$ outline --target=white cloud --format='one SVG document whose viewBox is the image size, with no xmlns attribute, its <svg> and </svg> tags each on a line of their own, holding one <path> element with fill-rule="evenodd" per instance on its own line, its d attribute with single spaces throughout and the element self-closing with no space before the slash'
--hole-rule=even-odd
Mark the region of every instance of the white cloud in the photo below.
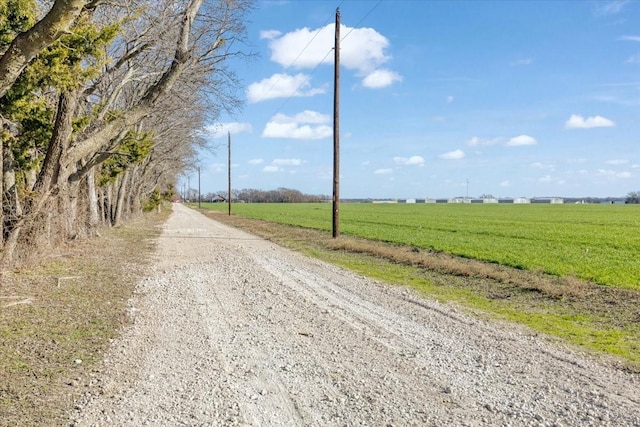
<svg viewBox="0 0 640 427">
<path fill-rule="evenodd" d="M 454 101 L 454 97 L 452 96 L 447 96 L 446 100 L 447 104 L 449 104 L 453 102 Z"/>
<path fill-rule="evenodd" d="M 614 127 L 616 124 L 612 121 L 601 116 L 597 116 L 589 117 L 586 119 L 580 115 L 572 114 L 565 124 L 565 128 L 570 129 L 582 129 L 602 127 Z"/>
<path fill-rule="evenodd" d="M 601 16 L 607 16 L 614 15 L 620 13 L 627 3 L 628 4 L 631 0 L 615 0 L 613 1 L 607 1 L 599 2 L 595 3 L 596 7 L 595 11 L 596 15 Z"/>
<path fill-rule="evenodd" d="M 373 71 L 364 78 L 362 83 L 364 87 L 372 88 L 374 89 L 386 87 L 392 85 L 394 82 L 403 80 L 402 78 L 398 73 L 388 70 L 381 69 Z"/>
<path fill-rule="evenodd" d="M 640 42 L 640 36 L 622 36 L 617 40 L 624 41 L 629 41 Z"/>
<path fill-rule="evenodd" d="M 252 133 L 252 126 L 250 123 L 230 122 L 228 123 L 222 123 L 214 125 L 209 125 L 204 128 L 205 132 L 212 138 L 226 138 L 230 132 L 230 134 L 236 134 L 244 132 Z"/>
<path fill-rule="evenodd" d="M 544 176 L 539 178 L 539 182 L 544 183 L 548 183 L 553 181 L 553 179 L 550 175 L 546 175 Z"/>
<path fill-rule="evenodd" d="M 306 109 L 305 111 L 293 117 L 278 113 L 270 119 L 262 133 L 262 137 L 269 138 L 304 139 L 314 140 L 327 138 L 333 136 L 333 128 L 325 124 L 330 122 L 330 116 Z"/>
<path fill-rule="evenodd" d="M 494 145 L 500 142 L 500 138 L 487 139 L 483 139 L 476 136 L 475 136 L 464 142 L 468 146 L 489 146 Z"/>
<path fill-rule="evenodd" d="M 365 78 L 366 87 L 376 88 L 383 87 L 399 80 L 400 76 L 394 72 L 382 69 L 380 73 L 373 73 L 384 64 L 389 61 L 390 57 L 386 52 L 390 44 L 387 38 L 372 28 L 351 28 L 341 24 L 341 34 L 350 34 L 341 42 L 341 65 L 347 69 L 355 71 L 357 75 Z M 320 63 L 333 64 L 333 55 L 329 54 L 334 44 L 334 23 L 330 23 L 324 27 L 316 30 L 305 28 L 298 29 L 285 34 L 277 34 L 273 32 L 265 32 L 268 40 L 271 53 L 270 59 L 286 68 L 303 69 L 313 69 Z"/>
<path fill-rule="evenodd" d="M 262 30 L 259 35 L 260 39 L 265 39 L 270 40 L 274 39 L 278 37 L 282 34 L 280 31 L 276 30 Z"/>
<path fill-rule="evenodd" d="M 392 169 L 386 168 L 388 169 L 376 169 L 374 172 L 374 174 L 391 174 L 393 173 L 393 169 Z"/>
<path fill-rule="evenodd" d="M 394 161 L 396 164 L 403 165 L 417 165 L 421 166 L 424 165 L 425 161 L 423 157 L 419 156 L 415 155 L 417 156 L 412 156 L 408 158 L 400 157 L 394 157 Z"/>
<path fill-rule="evenodd" d="M 249 164 L 254 165 L 258 165 L 264 163 L 264 159 L 252 159 L 248 161 Z"/>
<path fill-rule="evenodd" d="M 308 97 L 325 93 L 327 88 L 311 88 L 308 75 L 300 73 L 292 76 L 284 73 L 282 74 L 275 74 L 268 78 L 249 85 L 246 91 L 247 101 L 250 103 L 256 103 L 270 99 L 294 97 Z"/>
<path fill-rule="evenodd" d="M 613 170 L 598 169 L 596 175 L 598 176 L 602 176 L 610 178 L 620 178 L 624 179 L 631 178 L 632 174 L 631 173 L 626 171 L 622 172 L 613 171 Z"/>
<path fill-rule="evenodd" d="M 519 136 L 511 138 L 506 144 L 508 146 L 521 146 L 536 145 L 537 143 L 536 139 L 530 136 L 526 135 L 519 135 Z"/>
<path fill-rule="evenodd" d="M 289 159 L 274 159 L 271 163 L 272 165 L 281 166 L 298 166 L 302 164 L 303 163 L 301 159 L 291 158 Z"/>
<path fill-rule="evenodd" d="M 279 172 L 280 170 L 281 169 L 277 166 L 269 165 L 263 168 L 263 171 L 269 173 Z"/>
<path fill-rule="evenodd" d="M 511 65 L 514 66 L 523 66 L 530 65 L 533 63 L 533 59 L 531 58 L 521 58 L 517 60 L 512 62 Z"/>
<path fill-rule="evenodd" d="M 628 160 L 624 159 L 612 159 L 614 160 L 609 160 L 605 162 L 606 164 L 611 165 L 620 165 L 627 164 L 628 162 Z"/>
<path fill-rule="evenodd" d="M 635 54 L 631 56 L 625 61 L 625 62 L 629 64 L 635 64 L 640 63 L 640 54 Z"/>
<path fill-rule="evenodd" d="M 464 151 L 463 151 L 459 149 L 445 153 L 442 154 L 438 156 L 439 158 L 449 160 L 457 160 L 461 159 L 465 157 L 465 155 Z"/>
<path fill-rule="evenodd" d="M 555 165 L 551 163 L 533 162 L 530 166 L 533 168 L 537 169 L 548 170 L 553 170 L 555 169 Z"/>
<path fill-rule="evenodd" d="M 511 184 L 509 180 L 505 180 L 500 183 L 501 188 L 502 187 L 509 187 Z"/>
<path fill-rule="evenodd" d="M 566 162 L 570 164 L 583 164 L 588 162 L 589 161 L 585 158 L 571 158 L 566 160 Z"/>
<path fill-rule="evenodd" d="M 220 173 L 226 171 L 228 167 L 227 164 L 221 163 L 214 163 L 210 165 L 210 170 L 215 173 Z"/>
</svg>

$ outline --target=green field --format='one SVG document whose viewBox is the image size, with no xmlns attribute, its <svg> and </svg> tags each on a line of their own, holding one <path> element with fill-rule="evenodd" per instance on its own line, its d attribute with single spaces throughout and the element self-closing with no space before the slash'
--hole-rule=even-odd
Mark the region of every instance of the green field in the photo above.
<svg viewBox="0 0 640 427">
<path fill-rule="evenodd" d="M 412 246 L 425 250 L 433 250 L 529 270 L 535 270 L 559 276 L 572 276 L 604 285 L 640 290 L 640 205 L 555 205 L 541 204 L 519 205 L 431 204 L 373 204 L 341 203 L 340 208 L 340 233 L 366 238 Z M 321 204 L 233 204 L 233 214 L 314 229 L 331 230 L 331 203 Z M 203 208 L 227 211 L 227 204 L 203 204 Z"/>
</svg>

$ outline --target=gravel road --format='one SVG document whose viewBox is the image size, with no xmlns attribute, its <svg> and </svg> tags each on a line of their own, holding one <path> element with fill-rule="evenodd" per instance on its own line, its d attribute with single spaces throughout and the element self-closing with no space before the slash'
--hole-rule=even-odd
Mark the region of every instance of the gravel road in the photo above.
<svg viewBox="0 0 640 427">
<path fill-rule="evenodd" d="M 406 288 L 387 286 L 304 256 L 216 222 L 177 203 L 159 241 L 156 274 L 141 281 L 131 305 L 133 325 L 115 342 L 91 391 L 71 416 L 70 425 L 77 426 L 427 426 L 608 426 L 640 426 L 640 377 L 570 350 L 522 328 L 483 321 L 423 297 Z"/>
</svg>

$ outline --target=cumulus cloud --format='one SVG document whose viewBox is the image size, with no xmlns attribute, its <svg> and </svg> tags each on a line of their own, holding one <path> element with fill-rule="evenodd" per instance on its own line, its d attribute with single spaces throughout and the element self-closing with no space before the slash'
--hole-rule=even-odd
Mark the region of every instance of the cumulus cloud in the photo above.
<svg viewBox="0 0 640 427">
<path fill-rule="evenodd" d="M 452 96 L 447 96 L 446 100 L 447 104 L 449 104 L 453 102 L 454 101 L 454 97 Z"/>
<path fill-rule="evenodd" d="M 475 136 L 464 142 L 468 146 L 489 146 L 494 145 L 500 142 L 500 138 L 486 139 L 485 139 L 479 137 Z"/>
<path fill-rule="evenodd" d="M 511 184 L 509 180 L 505 180 L 500 183 L 501 188 L 502 187 L 509 187 Z"/>
<path fill-rule="evenodd" d="M 374 172 L 374 174 L 391 174 L 393 173 L 393 169 L 387 168 L 383 168 L 379 169 L 376 169 Z"/>
<path fill-rule="evenodd" d="M 465 157 L 465 155 L 464 151 L 463 151 L 459 149 L 456 150 L 444 153 L 438 156 L 439 158 L 447 160 L 457 160 L 461 159 Z"/>
<path fill-rule="evenodd" d="M 308 75 L 301 73 L 294 75 L 290 75 L 285 73 L 281 74 L 276 73 L 270 77 L 249 85 L 246 90 L 247 101 L 250 103 L 256 103 L 270 99 L 294 97 L 309 97 L 326 92 L 326 88 L 313 88 L 310 83 Z"/>
<path fill-rule="evenodd" d="M 528 135 L 520 135 L 510 139 L 506 144 L 508 146 L 519 146 L 536 145 L 537 143 L 536 139 Z"/>
<path fill-rule="evenodd" d="M 382 88 L 389 86 L 397 81 L 401 81 L 402 77 L 397 73 L 389 70 L 380 69 L 374 71 L 369 74 L 364 78 L 362 83 L 364 87 L 373 88 L 373 89 Z"/>
<path fill-rule="evenodd" d="M 280 166 L 298 166 L 302 164 L 303 163 L 301 159 L 291 158 L 289 159 L 274 159 L 271 164 L 273 165 Z"/>
<path fill-rule="evenodd" d="M 214 138 L 226 138 L 229 133 L 236 134 L 244 132 L 251 133 L 252 131 L 252 126 L 250 123 L 232 122 L 227 123 L 223 123 L 212 125 L 205 126 L 204 130 L 209 137 Z"/>
<path fill-rule="evenodd" d="M 342 25 L 340 29 L 342 34 L 350 34 L 341 44 L 341 65 L 347 69 L 355 71 L 357 75 L 364 79 L 363 83 L 366 87 L 377 88 L 388 86 L 401 79 L 400 75 L 392 71 L 380 69 L 382 65 L 388 62 L 390 57 L 386 52 L 390 44 L 387 38 L 372 28 L 352 28 Z M 333 55 L 327 55 L 334 43 L 334 22 L 322 28 L 315 30 L 306 27 L 283 34 L 273 31 L 266 31 L 261 34 L 263 38 L 269 40 L 269 47 L 271 51 L 270 59 L 286 68 L 292 67 L 296 69 L 313 69 L 320 63 L 333 64 Z"/>
<path fill-rule="evenodd" d="M 423 157 L 419 156 L 415 155 L 417 156 L 412 156 L 408 158 L 402 157 L 394 157 L 394 161 L 396 164 L 403 165 L 417 165 L 421 166 L 424 165 L 425 161 Z"/>
<path fill-rule="evenodd" d="M 555 165 L 551 163 L 535 162 L 531 163 L 531 165 L 532 168 L 547 170 L 553 170 L 555 169 Z"/>
<path fill-rule="evenodd" d="M 254 165 L 258 165 L 264 163 L 264 159 L 252 159 L 248 161 L 249 164 Z"/>
<path fill-rule="evenodd" d="M 594 116 L 586 118 L 586 119 L 580 115 L 572 114 L 565 124 L 566 129 L 582 129 L 602 127 L 612 127 L 616 126 L 614 122 L 601 116 Z"/>
<path fill-rule="evenodd" d="M 330 116 L 306 109 L 305 111 L 294 116 L 288 116 L 280 113 L 275 115 L 271 119 L 266 125 L 262 133 L 262 137 L 269 138 L 303 139 L 315 140 L 327 138 L 333 136 L 333 128 L 325 123 L 330 123 Z"/>
<path fill-rule="evenodd" d="M 628 160 L 624 159 L 613 159 L 605 162 L 606 164 L 611 165 L 620 165 L 627 164 L 628 162 Z"/>
<path fill-rule="evenodd" d="M 277 166 L 272 165 L 268 165 L 263 168 L 263 170 L 264 172 L 271 173 L 279 172 L 280 170 L 281 169 Z"/>
<path fill-rule="evenodd" d="M 270 40 L 274 39 L 278 37 L 282 34 L 280 31 L 276 30 L 264 30 L 260 32 L 260 39 L 265 39 Z"/>
<path fill-rule="evenodd" d="M 632 176 L 631 172 L 625 171 L 620 172 L 618 171 L 608 170 L 602 169 L 598 169 L 596 173 L 597 176 L 601 176 L 609 178 L 620 178 L 624 179 L 631 178 Z"/>
</svg>

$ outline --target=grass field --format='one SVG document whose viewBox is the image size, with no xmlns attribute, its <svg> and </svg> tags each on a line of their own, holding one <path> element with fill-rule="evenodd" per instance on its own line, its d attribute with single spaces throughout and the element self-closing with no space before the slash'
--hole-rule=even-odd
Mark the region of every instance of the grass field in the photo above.
<svg viewBox="0 0 640 427">
<path fill-rule="evenodd" d="M 462 256 L 527 270 L 539 271 L 558 276 L 571 276 L 609 286 L 640 290 L 640 205 L 491 205 L 459 204 L 359 204 L 342 203 L 340 207 L 340 231 L 344 234 Z M 235 204 L 232 212 L 237 215 L 308 228 L 330 231 L 331 227 L 331 204 Z M 202 204 L 203 208 L 226 211 L 227 204 Z"/>
</svg>

